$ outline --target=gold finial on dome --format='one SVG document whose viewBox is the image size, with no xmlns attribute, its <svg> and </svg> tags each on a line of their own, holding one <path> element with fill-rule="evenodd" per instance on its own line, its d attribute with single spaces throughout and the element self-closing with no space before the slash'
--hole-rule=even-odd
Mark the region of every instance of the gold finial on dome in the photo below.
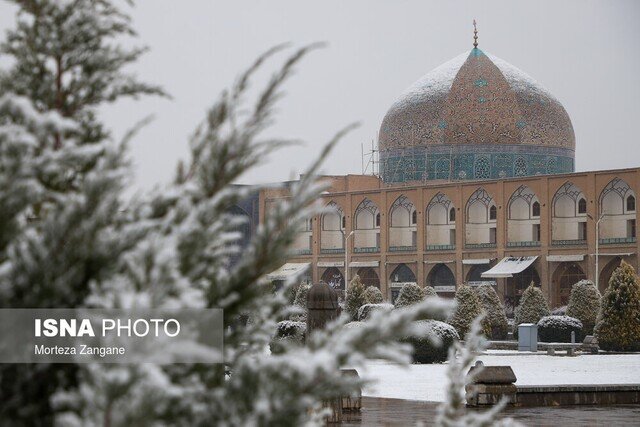
<svg viewBox="0 0 640 427">
<path fill-rule="evenodd" d="M 478 34 L 476 23 L 476 22 L 475 18 L 473 21 L 474 31 L 474 41 L 473 45 L 475 49 L 476 48 L 478 47 L 478 38 L 477 34 Z"/>
</svg>

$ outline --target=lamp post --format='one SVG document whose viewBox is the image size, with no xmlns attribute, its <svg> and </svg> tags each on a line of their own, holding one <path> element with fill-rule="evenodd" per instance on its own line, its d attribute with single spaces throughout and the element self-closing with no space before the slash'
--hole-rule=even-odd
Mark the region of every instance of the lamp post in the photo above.
<svg viewBox="0 0 640 427">
<path fill-rule="evenodd" d="M 345 273 L 344 277 L 345 283 L 345 290 L 347 289 L 348 281 L 349 270 L 348 263 L 348 239 L 354 234 L 355 230 L 352 230 L 347 236 L 346 234 L 344 239 L 345 261 Z"/>
<path fill-rule="evenodd" d="M 604 217 L 604 212 L 601 212 L 600 216 L 599 216 L 597 221 L 595 221 L 595 285 L 596 289 L 599 289 L 599 225 L 601 221 Z M 594 221 L 594 218 L 590 215 L 587 216 Z"/>
</svg>

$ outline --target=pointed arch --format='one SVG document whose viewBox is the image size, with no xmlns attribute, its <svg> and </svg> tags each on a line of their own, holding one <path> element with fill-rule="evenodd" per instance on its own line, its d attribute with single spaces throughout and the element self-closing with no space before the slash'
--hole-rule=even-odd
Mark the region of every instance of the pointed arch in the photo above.
<svg viewBox="0 0 640 427">
<path fill-rule="evenodd" d="M 507 207 L 507 234 L 509 246 L 531 246 L 539 244 L 541 232 L 540 229 L 540 205 L 538 197 L 532 189 L 525 185 L 521 185 L 510 197 Z"/>
<path fill-rule="evenodd" d="M 552 240 L 554 245 L 564 245 L 585 244 L 587 236 L 587 200 L 585 194 L 578 186 L 568 180 L 555 193 L 552 200 Z"/>
<path fill-rule="evenodd" d="M 616 177 L 607 184 L 599 195 L 599 210 L 603 216 L 599 230 L 601 243 L 626 243 L 635 241 L 636 235 L 636 202 L 635 193 L 631 188 L 626 181 Z"/>
<path fill-rule="evenodd" d="M 426 214 L 425 216 L 426 226 L 425 230 L 426 234 L 427 250 L 433 250 L 454 249 L 455 245 L 455 222 L 456 218 L 455 207 L 452 201 L 446 194 L 439 192 L 431 199 L 426 208 Z"/>
<path fill-rule="evenodd" d="M 416 237 L 417 228 L 417 223 L 413 221 L 417 216 L 415 206 L 405 195 L 400 195 L 391 206 L 389 212 L 389 246 L 390 251 L 415 251 L 417 236 Z"/>
<path fill-rule="evenodd" d="M 412 269 L 402 262 L 401 264 L 397 265 L 394 269 L 390 275 L 390 281 L 393 283 L 416 283 L 416 278 L 415 274 Z"/>
<path fill-rule="evenodd" d="M 480 187 L 471 195 L 467 201 L 465 209 L 466 213 L 466 230 L 465 243 L 468 248 L 487 247 L 495 247 L 497 239 L 497 208 L 492 197 L 484 188 Z"/>
<path fill-rule="evenodd" d="M 354 252 L 379 252 L 380 242 L 380 211 L 377 205 L 369 198 L 365 198 L 358 206 L 354 213 Z"/>
<path fill-rule="evenodd" d="M 343 209 L 333 200 L 326 205 L 325 210 L 321 217 L 321 230 L 320 234 L 321 252 L 328 253 L 344 252 L 344 239 L 345 217 Z"/>
</svg>

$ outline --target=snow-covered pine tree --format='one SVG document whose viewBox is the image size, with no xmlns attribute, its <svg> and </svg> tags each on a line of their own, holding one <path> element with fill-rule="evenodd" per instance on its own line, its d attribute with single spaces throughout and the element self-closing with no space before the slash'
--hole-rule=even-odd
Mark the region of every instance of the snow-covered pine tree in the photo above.
<svg viewBox="0 0 640 427">
<path fill-rule="evenodd" d="M 422 288 L 418 285 L 414 283 L 407 283 L 402 287 L 394 305 L 397 308 L 407 307 L 412 305 L 417 304 L 424 300 L 424 292 Z"/>
<path fill-rule="evenodd" d="M 378 304 L 383 303 L 383 296 L 381 290 L 374 286 L 368 286 L 365 291 L 365 297 L 366 303 L 371 304 Z"/>
<path fill-rule="evenodd" d="M 306 320 L 307 306 L 307 295 L 309 290 L 311 286 L 306 283 L 302 283 L 297 286 L 297 290 L 295 299 L 293 304 L 294 308 L 300 313 L 295 313 L 292 315 L 291 320 L 303 322 Z"/>
<path fill-rule="evenodd" d="M 506 338 L 509 329 L 508 322 L 505 312 L 504 307 L 501 302 L 494 287 L 486 283 L 474 288 L 475 291 L 479 298 L 485 313 L 484 323 L 490 327 L 491 331 L 490 338 L 497 340 L 502 340 Z"/>
<path fill-rule="evenodd" d="M 640 351 L 640 286 L 637 275 L 631 265 L 623 261 L 613 273 L 601 302 L 601 307 L 597 324 L 594 331 L 601 349 L 609 351 Z"/>
<path fill-rule="evenodd" d="M 0 124 L 15 123 L 28 131 L 31 149 L 21 152 L 21 158 L 11 166 L 30 180 L 27 188 L 14 181 L 11 187 L 0 187 L 0 200 L 13 200 L 0 208 L 8 217 L 9 234 L 2 230 L 3 240 L 0 249 L 0 307 L 76 307 L 84 303 L 92 288 L 108 280 L 121 266 L 122 254 L 134 247 L 145 232 L 145 227 L 130 223 L 121 199 L 125 179 L 129 174 L 124 147 L 131 134 L 119 145 L 112 142 L 95 114 L 98 107 L 121 98 L 161 93 L 159 88 L 138 82 L 133 77 L 122 72 L 124 66 L 136 60 L 144 50 L 127 50 L 120 46 L 122 36 L 134 34 L 127 17 L 106 0 L 79 0 L 67 2 L 37 0 L 15 2 L 19 9 L 16 28 L 8 31 L 0 50 L 10 60 L 0 74 L 0 93 L 14 108 L 0 110 Z M 73 387 L 76 382 L 76 367 L 72 365 L 13 365 L 0 367 L 0 418 L 14 421 L 37 419 L 44 424 L 53 422 L 49 396 L 58 388 Z M 4 165 L 18 152 L 5 150 L 11 144 L 17 144 L 21 138 L 11 135 L 0 153 Z M 14 193 L 22 188 L 26 190 L 19 198 Z"/>
<path fill-rule="evenodd" d="M 470 330 L 472 324 L 475 319 L 483 315 L 484 309 L 482 304 L 477 294 L 469 286 L 463 285 L 458 287 L 455 297 L 456 307 L 454 311 L 447 322 L 455 328 L 460 337 L 464 337 Z M 490 335 L 491 329 L 486 317 L 484 317 L 482 323 L 484 335 Z"/>
<path fill-rule="evenodd" d="M 518 306 L 515 311 L 514 323 L 515 327 L 514 333 L 517 337 L 517 330 L 519 324 L 526 323 L 530 323 L 537 324 L 540 319 L 550 315 L 550 310 L 546 300 L 540 288 L 531 283 L 529 287 L 526 288 L 522 295 Z"/>
<path fill-rule="evenodd" d="M 350 315 L 352 320 L 358 320 L 358 311 L 363 305 L 368 303 L 365 294 L 366 290 L 361 281 L 360 277 L 356 274 L 352 279 L 347 288 L 345 299 L 345 311 Z"/>
<path fill-rule="evenodd" d="M 596 323 L 599 310 L 600 312 L 601 295 L 599 291 L 591 281 L 587 280 L 582 280 L 573 285 L 569 301 L 567 308 L 566 315 L 580 320 L 583 326 L 583 334 L 588 335 L 593 334 L 593 329 Z"/>
<path fill-rule="evenodd" d="M 352 393 L 362 384 L 359 380 L 341 376 L 339 368 L 371 358 L 379 358 L 404 363 L 412 361 L 410 347 L 397 344 L 397 337 L 411 334 L 415 318 L 443 315 L 448 304 L 434 300 L 373 318 L 358 328 L 342 328 L 346 315 L 329 329 L 315 332 L 307 338 L 305 347 L 284 347 L 282 354 L 270 355 L 264 352 L 288 308 L 285 294 L 289 284 L 275 294 L 267 284 L 265 276 L 285 263 L 301 223 L 323 209 L 315 202 L 323 187 L 315 177 L 326 154 L 344 132 L 338 134 L 296 185 L 290 186 L 291 198 L 271 209 L 237 264 L 231 269 L 228 260 L 238 251 L 237 219 L 227 209 L 244 195 L 230 185 L 242 174 L 262 161 L 268 153 L 283 145 L 287 141 L 262 138 L 261 133 L 273 119 L 274 102 L 281 96 L 281 86 L 309 48 L 297 51 L 261 90 L 253 107 L 247 107 L 245 97 L 250 78 L 266 59 L 281 48 L 277 48 L 260 57 L 214 105 L 191 142 L 192 157 L 185 181 L 171 190 L 166 198 L 154 198 L 150 205 L 160 226 L 144 240 L 159 239 L 161 243 L 151 244 L 145 269 L 153 272 L 151 284 L 124 275 L 110 283 L 112 292 L 96 296 L 100 301 L 114 299 L 112 293 L 139 292 L 138 300 L 166 286 L 201 292 L 204 298 L 180 299 L 195 305 L 205 300 L 207 306 L 224 308 L 227 327 L 242 314 L 250 312 L 254 321 L 225 328 L 225 366 L 178 365 L 154 370 L 155 378 L 135 369 L 129 375 L 113 375 L 105 369 L 83 376 L 79 394 L 59 393 L 55 402 L 75 406 L 58 419 L 70 424 L 101 423 L 107 414 L 114 425 L 120 423 L 136 424 L 160 422 L 183 425 L 297 425 L 321 422 L 321 401 Z M 94 384 L 115 383 L 114 378 L 142 378 L 118 389 L 98 387 Z M 151 396 L 155 402 L 152 407 L 147 406 Z"/>
<path fill-rule="evenodd" d="M 437 296 L 437 292 L 435 290 L 432 286 L 425 286 L 423 289 L 424 298 L 434 297 Z"/>
</svg>

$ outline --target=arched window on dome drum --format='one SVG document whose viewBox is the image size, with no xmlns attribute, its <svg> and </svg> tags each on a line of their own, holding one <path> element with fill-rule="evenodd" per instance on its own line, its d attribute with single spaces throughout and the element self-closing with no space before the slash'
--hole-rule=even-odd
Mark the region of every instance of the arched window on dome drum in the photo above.
<svg viewBox="0 0 640 427">
<path fill-rule="evenodd" d="M 456 216 L 455 208 L 451 207 L 450 211 L 449 212 L 449 221 L 451 222 L 455 222 Z"/>
<path fill-rule="evenodd" d="M 536 202 L 533 203 L 532 208 L 532 216 L 535 217 L 539 217 L 540 215 L 540 203 L 536 201 Z"/>
<path fill-rule="evenodd" d="M 474 177 L 477 179 L 487 179 L 491 177 L 491 171 L 490 162 L 489 157 L 483 156 L 475 159 L 474 170 Z"/>
<path fill-rule="evenodd" d="M 414 210 L 412 214 L 412 224 L 417 224 L 417 211 Z"/>
<path fill-rule="evenodd" d="M 376 215 L 375 222 L 376 227 L 380 227 L 380 215 L 379 211 Z"/>
<path fill-rule="evenodd" d="M 497 216 L 497 209 L 495 205 L 493 205 L 490 207 L 489 214 L 489 219 L 492 220 L 496 220 Z"/>
<path fill-rule="evenodd" d="M 578 203 L 578 213 L 581 214 L 585 214 L 587 211 L 587 203 L 585 199 L 583 198 L 581 198 Z"/>
</svg>

